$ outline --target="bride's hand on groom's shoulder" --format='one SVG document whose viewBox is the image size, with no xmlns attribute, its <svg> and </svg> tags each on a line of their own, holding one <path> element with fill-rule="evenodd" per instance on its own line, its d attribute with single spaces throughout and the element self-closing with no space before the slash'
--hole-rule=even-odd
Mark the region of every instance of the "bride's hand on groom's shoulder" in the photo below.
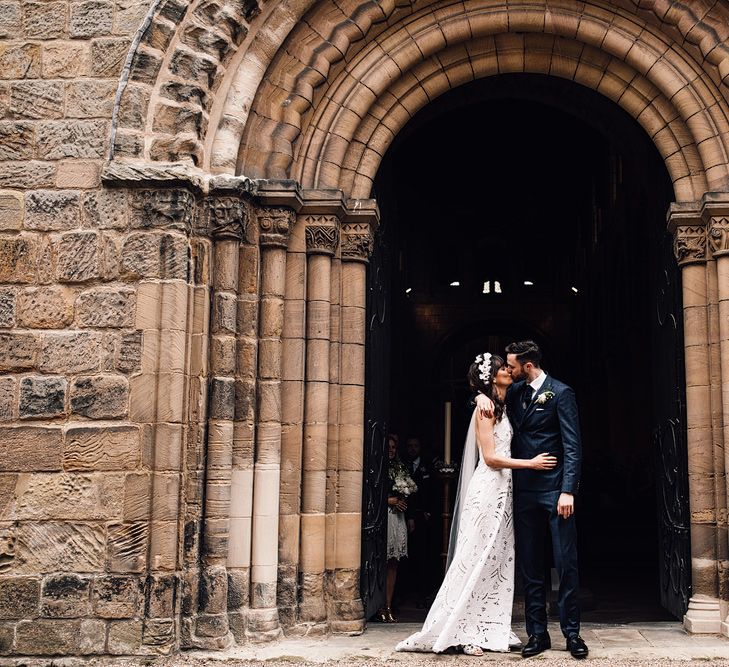
<svg viewBox="0 0 729 667">
<path fill-rule="evenodd" d="M 494 405 L 492 401 L 488 397 L 484 395 L 479 393 L 476 397 L 476 403 L 479 414 L 479 416 L 483 418 L 487 418 L 491 419 L 494 415 Z"/>
</svg>

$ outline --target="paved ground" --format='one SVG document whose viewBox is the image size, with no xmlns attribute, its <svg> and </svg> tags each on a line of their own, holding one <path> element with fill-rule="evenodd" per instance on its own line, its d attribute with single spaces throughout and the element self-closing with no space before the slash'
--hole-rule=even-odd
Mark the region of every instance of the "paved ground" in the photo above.
<svg viewBox="0 0 729 667">
<path fill-rule="evenodd" d="M 479 658 L 460 655 L 444 655 L 397 653 L 393 650 L 397 641 L 420 628 L 418 624 L 403 623 L 394 625 L 371 624 L 363 635 L 356 637 L 337 636 L 323 639 L 289 638 L 275 643 L 238 647 L 222 655 L 197 652 L 161 661 L 157 664 L 197 667 L 222 661 L 228 666 L 239 665 L 247 667 L 290 667 L 294 665 L 340 665 L 368 667 L 408 667 L 417 665 L 450 664 L 473 665 L 482 661 L 518 663 L 522 660 L 519 654 L 488 654 Z M 590 647 L 589 667 L 602 667 L 658 665 L 679 660 L 681 665 L 693 664 L 705 666 L 729 667 L 729 639 L 716 636 L 691 636 L 685 633 L 679 623 L 664 622 L 625 625 L 587 624 L 583 626 L 582 635 Z M 540 667 L 574 666 L 576 662 L 565 650 L 557 626 L 550 628 L 555 649 L 528 661 Z"/>
</svg>

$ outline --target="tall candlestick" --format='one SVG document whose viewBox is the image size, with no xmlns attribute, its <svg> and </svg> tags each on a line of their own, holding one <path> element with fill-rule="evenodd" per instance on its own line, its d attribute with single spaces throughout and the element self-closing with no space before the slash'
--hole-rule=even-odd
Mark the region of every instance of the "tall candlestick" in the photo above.
<svg viewBox="0 0 729 667">
<path fill-rule="evenodd" d="M 444 446 L 444 462 L 447 464 L 451 463 L 451 401 L 445 401 L 445 423 Z"/>
</svg>

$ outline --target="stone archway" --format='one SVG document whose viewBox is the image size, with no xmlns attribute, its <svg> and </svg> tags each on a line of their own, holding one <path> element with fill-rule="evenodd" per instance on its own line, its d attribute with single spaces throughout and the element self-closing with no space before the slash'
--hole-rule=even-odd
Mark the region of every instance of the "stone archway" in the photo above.
<svg viewBox="0 0 729 667">
<path fill-rule="evenodd" d="M 728 298 L 726 192 L 729 188 L 729 107 L 726 100 L 727 50 L 724 41 L 729 24 L 721 4 L 698 14 L 677 3 L 588 2 L 578 8 L 558 1 L 512 3 L 483 1 L 415 3 L 223 3 L 201 0 L 184 11 L 171 1 L 154 6 L 134 45 L 118 94 L 108 182 L 159 188 L 168 183 L 193 193 L 186 232 L 199 270 L 189 285 L 212 293 L 212 312 L 201 302 L 190 307 L 191 320 L 202 324 L 191 335 L 210 342 L 210 367 L 202 360 L 196 376 L 197 403 L 189 422 L 207 422 L 207 461 L 193 472 L 205 478 L 206 495 L 190 503 L 203 527 L 202 574 L 198 574 L 196 545 L 175 566 L 190 583 L 182 625 L 185 644 L 223 646 L 231 635 L 276 636 L 281 624 L 306 632 L 363 628 L 358 586 L 362 458 L 366 263 L 378 210 L 370 197 L 374 175 L 390 142 L 417 111 L 446 91 L 468 81 L 504 73 L 539 73 L 572 79 L 603 94 L 631 114 L 656 144 L 673 182 L 676 201 L 669 220 L 683 274 L 692 519 L 694 598 L 685 622 L 690 630 L 716 632 L 726 616 L 728 546 L 721 519 L 727 500 L 721 451 L 729 419 L 729 325 L 719 315 Z M 211 407 L 206 414 L 204 380 L 210 377 Z M 153 373 L 165 373 L 161 358 Z"/>
</svg>

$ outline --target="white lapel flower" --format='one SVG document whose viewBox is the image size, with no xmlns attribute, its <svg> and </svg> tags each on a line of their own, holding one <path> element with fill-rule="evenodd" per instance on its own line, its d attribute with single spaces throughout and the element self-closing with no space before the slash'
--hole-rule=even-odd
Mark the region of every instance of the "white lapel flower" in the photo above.
<svg viewBox="0 0 729 667">
<path fill-rule="evenodd" d="M 535 403 L 539 405 L 543 405 L 553 398 L 554 398 L 555 394 L 551 391 L 546 391 L 536 396 Z"/>
</svg>

